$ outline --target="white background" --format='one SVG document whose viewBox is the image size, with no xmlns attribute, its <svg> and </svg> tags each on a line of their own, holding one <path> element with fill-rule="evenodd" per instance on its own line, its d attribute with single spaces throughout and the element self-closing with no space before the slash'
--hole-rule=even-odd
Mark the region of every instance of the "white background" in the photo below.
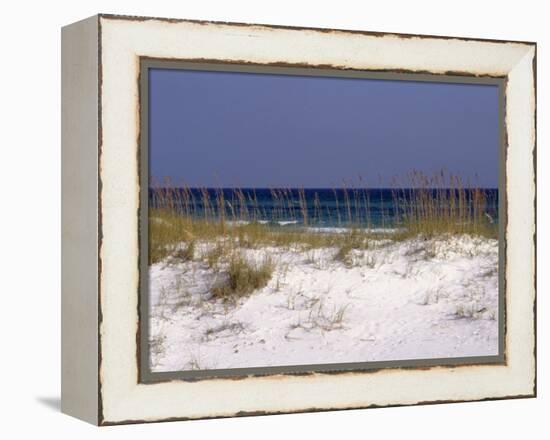
<svg viewBox="0 0 550 440">
<path fill-rule="evenodd" d="M 0 18 L 1 47 L 0 92 L 0 174 L 2 193 L 0 201 L 0 291 L 2 302 L 0 321 L 0 404 L 2 408 L 0 437 L 8 438 L 67 436 L 71 438 L 116 437 L 148 438 L 169 435 L 190 439 L 273 438 L 281 439 L 306 438 L 322 439 L 371 438 L 473 439 L 480 438 L 547 438 L 550 432 L 548 386 L 548 322 L 544 311 L 548 309 L 549 271 L 548 227 L 550 214 L 548 206 L 549 162 L 546 108 L 550 104 L 548 83 L 550 69 L 545 48 L 550 47 L 548 13 L 543 1 L 400 1 L 345 1 L 329 2 L 210 0 L 181 1 L 141 0 L 78 2 L 20 1 L 3 2 Z M 96 428 L 59 413 L 60 355 L 60 27 L 99 12 L 183 18 L 425 34 L 534 41 L 538 42 L 538 311 L 538 398 L 534 399 L 307 414 Z"/>
</svg>

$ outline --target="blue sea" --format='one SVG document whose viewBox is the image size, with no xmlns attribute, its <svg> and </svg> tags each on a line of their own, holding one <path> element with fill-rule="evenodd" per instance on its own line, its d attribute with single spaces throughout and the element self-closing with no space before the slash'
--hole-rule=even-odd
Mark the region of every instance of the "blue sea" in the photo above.
<svg viewBox="0 0 550 440">
<path fill-rule="evenodd" d="M 320 228 L 356 226 L 378 228 L 392 228 L 398 226 L 403 219 L 405 211 L 410 208 L 416 190 L 412 188 L 383 189 L 342 189 L 310 188 L 306 189 L 288 188 L 270 189 L 264 188 L 222 189 L 204 188 L 149 188 L 149 207 L 161 207 L 170 204 L 176 211 L 199 218 L 218 219 L 222 216 L 227 220 L 258 222 L 275 226 L 288 227 L 305 225 Z M 482 190 L 485 201 L 482 210 L 491 222 L 498 222 L 498 189 L 488 188 Z M 430 189 L 424 194 L 430 194 L 440 200 L 441 208 L 445 209 L 445 203 L 455 189 Z M 466 205 L 473 209 L 473 189 L 465 189 Z M 218 202 L 223 198 L 223 203 Z"/>
</svg>

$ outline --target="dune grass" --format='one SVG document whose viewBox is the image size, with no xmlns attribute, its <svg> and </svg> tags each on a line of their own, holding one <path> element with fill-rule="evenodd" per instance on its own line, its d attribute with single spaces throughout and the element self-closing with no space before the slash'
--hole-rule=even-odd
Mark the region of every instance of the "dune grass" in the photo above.
<svg viewBox="0 0 550 440">
<path fill-rule="evenodd" d="M 239 249 L 273 247 L 298 248 L 305 251 L 316 248 L 337 248 L 336 259 L 346 262 L 351 249 L 366 249 L 373 240 L 387 239 L 396 241 L 418 236 L 430 237 L 445 234 L 456 235 L 467 234 L 493 238 L 498 237 L 498 225 L 487 213 L 488 200 L 484 190 L 463 182 L 459 176 L 440 172 L 430 176 L 414 171 L 401 179 L 393 178 L 391 188 L 392 200 L 391 207 L 386 208 L 382 205 L 381 228 L 374 229 L 370 208 L 372 204 L 367 187 L 356 188 L 344 181 L 340 192 L 334 189 L 335 214 L 326 213 L 335 224 L 344 227 L 346 232 L 334 233 L 320 233 L 306 228 L 311 224 L 316 224 L 322 214 L 322 206 L 316 193 L 313 201 L 306 200 L 305 190 L 275 189 L 270 190 L 273 209 L 268 213 L 262 208 L 254 191 L 232 190 L 229 198 L 221 189 L 215 191 L 215 198 L 208 189 L 192 190 L 187 187 L 172 187 L 168 181 L 152 190 L 152 202 L 149 209 L 149 263 L 153 264 L 173 255 L 187 261 L 195 258 L 195 243 L 200 242 L 215 243 L 215 247 L 208 252 L 205 259 L 209 267 L 217 267 L 220 261 L 231 262 Z M 282 227 L 272 226 L 279 220 L 290 220 L 302 223 L 299 227 Z M 233 269 L 241 267 L 235 259 Z M 386 226 L 393 228 L 390 232 Z"/>
<path fill-rule="evenodd" d="M 293 229 L 287 229 L 256 223 L 229 225 L 178 215 L 164 209 L 152 208 L 149 213 L 149 263 L 153 264 L 162 260 L 169 256 L 176 256 L 183 260 L 193 259 L 194 245 L 197 241 L 215 243 L 214 247 L 205 255 L 209 267 L 215 266 L 222 257 L 231 255 L 238 248 L 259 249 L 267 246 L 289 248 L 297 247 L 305 251 L 316 248 L 339 247 L 345 247 L 357 249 L 367 249 L 370 240 L 389 238 L 391 234 L 379 232 L 370 232 L 356 228 L 350 228 L 348 233 L 321 233 L 304 230 L 299 228 Z"/>
<path fill-rule="evenodd" d="M 230 260 L 226 272 L 226 278 L 211 289 L 214 296 L 222 299 L 226 299 L 245 296 L 258 289 L 265 287 L 271 279 L 274 269 L 272 261 L 268 258 L 260 263 L 251 263 L 240 254 L 234 254 Z"/>
</svg>

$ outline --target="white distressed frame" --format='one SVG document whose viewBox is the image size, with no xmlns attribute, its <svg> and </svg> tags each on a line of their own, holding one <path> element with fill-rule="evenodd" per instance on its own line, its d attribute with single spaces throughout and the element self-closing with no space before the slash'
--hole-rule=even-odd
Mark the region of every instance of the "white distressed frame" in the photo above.
<svg viewBox="0 0 550 440">
<path fill-rule="evenodd" d="M 237 415 L 414 404 L 445 401 L 461 401 L 534 396 L 536 391 L 535 322 L 535 141 L 535 45 L 531 43 L 490 41 L 302 29 L 109 16 L 99 16 L 99 98 L 100 114 L 99 145 L 99 221 L 102 236 L 99 251 L 99 390 L 97 420 L 99 424 L 231 416 Z M 138 233 L 139 177 L 138 172 L 139 106 L 138 93 L 139 57 L 194 60 L 214 60 L 263 64 L 278 63 L 370 70 L 398 70 L 477 75 L 506 76 L 507 187 L 506 335 L 506 364 L 415 369 L 388 369 L 375 372 L 255 377 L 240 380 L 216 379 L 193 382 L 179 381 L 150 384 L 138 384 L 138 363 L 136 333 L 138 329 Z"/>
</svg>

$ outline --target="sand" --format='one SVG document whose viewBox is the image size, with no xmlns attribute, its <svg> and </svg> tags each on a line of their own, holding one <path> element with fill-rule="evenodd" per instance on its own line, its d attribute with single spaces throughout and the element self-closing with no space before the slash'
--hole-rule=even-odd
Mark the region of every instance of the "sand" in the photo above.
<svg viewBox="0 0 550 440">
<path fill-rule="evenodd" d="M 260 261 L 270 255 L 277 267 L 267 286 L 232 304 L 212 297 L 211 287 L 225 276 L 210 269 L 201 259 L 213 243 L 198 243 L 196 261 L 182 263 L 168 259 L 150 267 L 150 333 L 151 367 L 154 372 L 376 361 L 498 355 L 498 241 L 468 236 L 451 236 L 427 240 L 419 238 L 398 242 L 388 240 L 375 242 L 365 251 L 353 251 L 346 263 L 334 259 L 337 249 L 329 248 L 306 251 L 279 248 L 243 249 L 243 254 L 251 261 Z"/>
</svg>

